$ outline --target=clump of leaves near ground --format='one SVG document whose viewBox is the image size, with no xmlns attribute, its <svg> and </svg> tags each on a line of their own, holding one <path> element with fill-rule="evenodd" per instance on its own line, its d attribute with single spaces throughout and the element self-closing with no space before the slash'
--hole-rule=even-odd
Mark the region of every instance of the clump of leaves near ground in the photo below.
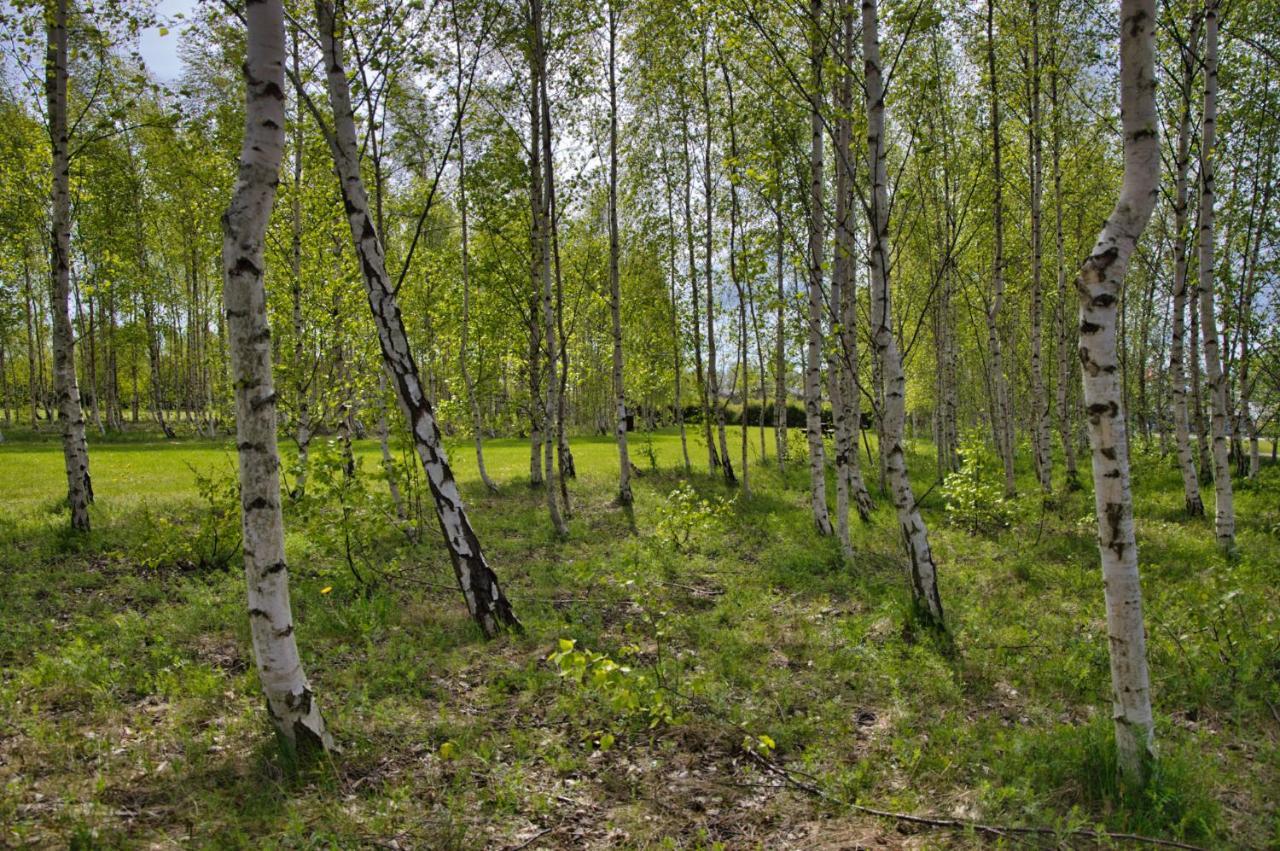
<svg viewBox="0 0 1280 851">
<path fill-rule="evenodd" d="M 993 535 L 1009 527 L 1012 522 L 1014 513 L 1012 504 L 1002 497 L 1002 486 L 997 480 L 997 464 L 991 449 L 977 432 L 970 431 L 965 434 L 960 447 L 961 466 L 959 470 L 946 476 L 942 486 L 942 495 L 945 501 L 947 522 L 971 534 Z"/>
</svg>

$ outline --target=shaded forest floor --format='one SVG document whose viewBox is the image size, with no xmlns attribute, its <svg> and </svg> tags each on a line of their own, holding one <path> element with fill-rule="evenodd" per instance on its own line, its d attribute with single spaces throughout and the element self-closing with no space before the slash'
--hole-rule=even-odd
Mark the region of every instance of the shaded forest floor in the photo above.
<svg viewBox="0 0 1280 851">
<path fill-rule="evenodd" d="M 1238 487 L 1239 555 L 1230 561 L 1214 547 L 1211 519 L 1186 520 L 1173 461 L 1146 455 L 1135 460 L 1135 486 L 1161 769 L 1145 796 L 1122 796 L 1113 783 L 1107 645 L 1090 493 L 1063 493 L 1045 510 L 1026 469 L 1010 529 L 973 537 L 949 523 L 941 489 L 930 490 L 933 449 L 921 442 L 911 462 L 940 564 L 951 646 L 912 625 L 896 523 L 884 498 L 869 525 L 853 521 L 856 559 L 845 565 L 835 542 L 815 536 L 806 507 L 806 471 L 753 464 L 749 500 L 704 474 L 682 474 L 676 437 L 633 435 L 636 501 L 633 513 L 614 506 L 616 452 L 607 438 L 578 439 L 570 539 L 552 538 L 541 493 L 528 488 L 528 446 L 510 439 L 486 444 L 499 495 L 480 489 L 467 443 L 450 444 L 481 539 L 527 631 L 486 644 L 469 622 L 429 515 L 418 543 L 394 521 L 374 445 L 360 443 L 361 478 L 345 485 L 334 448 L 318 446 L 307 496 L 286 510 L 294 609 L 307 670 L 344 753 L 321 764 L 286 765 L 266 725 L 247 638 L 230 443 L 92 442 L 96 530 L 85 540 L 63 530 L 61 454 L 55 437 L 17 439 L 0 448 L 0 845 L 89 847 L 696 848 L 821 848 L 1031 845 L 1030 839 L 927 830 L 854 812 L 845 802 L 1009 825 L 1102 826 L 1219 847 L 1280 847 L 1280 467 Z M 769 764 L 826 793 L 825 799 L 785 781 Z M 421 483 L 405 481 L 408 501 L 421 509 Z M 696 468 L 705 468 L 705 449 L 690 441 Z"/>
</svg>

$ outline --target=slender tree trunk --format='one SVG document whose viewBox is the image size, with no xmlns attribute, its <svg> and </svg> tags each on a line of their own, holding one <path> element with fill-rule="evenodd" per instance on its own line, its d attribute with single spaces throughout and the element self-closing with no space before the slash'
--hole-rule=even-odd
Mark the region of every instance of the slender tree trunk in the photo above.
<svg viewBox="0 0 1280 851">
<path fill-rule="evenodd" d="M 709 471 L 714 472 L 719 469 L 720 461 L 712 436 L 711 411 L 708 389 L 708 380 L 703 364 L 699 307 L 701 296 L 694 239 L 692 196 L 692 157 L 687 109 L 681 108 L 681 134 L 683 149 L 684 179 L 683 202 L 691 300 L 691 314 L 694 342 L 695 368 L 700 397 L 702 425 L 709 458 Z"/>
<path fill-rule="evenodd" d="M 293 358 L 295 403 L 297 407 L 297 421 L 295 425 L 295 440 L 298 450 L 298 462 L 293 493 L 294 500 L 304 497 L 309 471 L 309 448 L 313 435 L 310 406 L 310 387 L 314 378 L 308 373 L 304 364 L 306 356 L 302 271 L 302 240 L 303 226 L 301 202 L 302 195 L 303 147 L 302 105 L 298 104 L 294 125 L 292 161 L 291 234 L 291 283 L 292 319 L 294 339 Z M 292 66 L 295 74 L 301 73 L 298 31 L 295 25 L 291 30 Z"/>
<path fill-rule="evenodd" d="M 1031 170 L 1031 242 L 1032 246 L 1031 353 L 1032 388 L 1032 433 L 1037 475 L 1043 494 L 1052 493 L 1052 462 L 1050 428 L 1050 407 L 1045 385 L 1042 358 L 1042 319 L 1043 315 L 1042 252 L 1043 146 L 1041 120 L 1041 73 L 1039 1 L 1030 0 L 1032 45 L 1030 63 L 1030 79 L 1031 93 L 1029 134 Z"/>
<path fill-rule="evenodd" d="M 498 487 L 488 474 L 485 462 L 483 443 L 483 423 L 474 380 L 469 368 L 471 285 L 469 247 L 469 224 L 467 198 L 466 173 L 467 166 L 465 140 L 464 63 L 462 48 L 462 38 L 456 7 L 453 8 L 456 57 L 456 77 L 454 91 L 459 172 L 458 181 L 458 201 L 461 241 L 461 273 L 463 289 L 463 309 L 459 358 L 459 366 L 468 400 L 478 473 L 484 486 L 492 493 L 497 493 Z"/>
<path fill-rule="evenodd" d="M 612 384 L 615 412 L 615 436 L 619 458 L 619 482 L 618 501 L 622 506 L 631 505 L 633 498 L 630 482 L 630 463 L 627 440 L 626 403 L 624 384 L 623 338 L 621 320 L 621 302 L 619 264 L 620 247 L 619 243 L 617 199 L 618 166 L 617 143 L 618 128 L 616 67 L 617 13 L 614 0 L 610 0 L 608 7 L 609 53 L 608 59 L 609 113 L 609 269 L 611 326 L 613 342 L 612 351 Z"/>
<path fill-rule="evenodd" d="M 560 359 L 555 314 L 551 248 L 552 207 L 548 177 L 552 171 L 543 160 L 551 155 L 549 144 L 543 137 L 549 130 L 546 114 L 544 74 L 546 70 L 543 35 L 543 17 L 541 0 L 530 0 L 532 46 L 531 63 L 533 100 L 531 150 L 537 158 L 530 166 L 537 172 L 534 189 L 537 204 L 536 221 L 538 248 L 535 255 L 541 304 L 542 331 L 547 361 L 547 384 L 543 417 L 543 473 L 548 489 L 547 500 L 549 513 L 555 535 L 567 537 L 568 529 L 560 509 L 555 454 L 558 443 L 557 414 L 559 410 L 560 387 L 557 371 Z"/>
<path fill-rule="evenodd" d="M 46 88 L 52 152 L 53 177 L 50 258 L 54 369 L 54 383 L 60 422 L 72 528 L 87 532 L 90 528 L 88 506 L 93 500 L 84 420 L 77 381 L 74 350 L 74 334 L 69 313 L 70 283 L 70 239 L 71 219 L 69 173 L 69 146 L 67 120 L 67 0 L 53 0 L 53 7 L 47 14 Z"/>
<path fill-rule="evenodd" d="M 433 497 L 441 531 L 453 563 L 455 575 L 469 611 L 486 636 L 492 636 L 505 628 L 520 628 L 514 614 L 486 560 L 468 516 L 443 447 L 434 413 L 425 395 L 397 304 L 395 285 L 386 271 L 383 247 L 368 210 L 367 198 L 359 169 L 358 146 L 347 78 L 342 59 L 342 42 L 335 25 L 333 6 L 326 0 L 317 0 L 316 13 L 334 125 L 328 137 L 356 252 L 379 339 L 385 368 L 389 371 Z"/>
<path fill-rule="evenodd" d="M 531 231 L 531 265 L 533 292 L 529 306 L 529 348 L 528 367 L 530 431 L 530 486 L 534 488 L 543 486 L 542 452 L 543 432 L 542 421 L 544 410 L 541 385 L 542 372 L 541 361 L 540 278 L 541 263 L 539 259 L 540 249 L 538 208 L 541 202 L 534 198 L 532 202 L 534 206 Z M 535 179 L 540 187 L 540 176 Z"/>
<path fill-rule="evenodd" d="M 37 320 L 33 287 L 30 271 L 29 252 L 28 246 L 25 241 L 22 246 L 23 281 L 27 352 L 28 380 L 28 399 L 30 407 L 30 422 L 33 430 L 39 430 L 39 422 L 38 407 L 40 391 L 37 364 L 41 360 L 36 333 Z"/>
<path fill-rule="evenodd" d="M 786 345 L 786 303 L 787 297 L 784 273 L 784 225 L 782 205 L 782 192 L 779 186 L 775 216 L 775 248 L 776 294 L 774 351 L 774 419 L 776 454 L 780 474 L 785 472 L 787 457 L 787 424 Z"/>
<path fill-rule="evenodd" d="M 993 208 L 994 250 L 992 277 L 992 296 L 987 315 L 987 325 L 993 398 L 996 420 L 993 424 L 996 446 L 1003 465 L 1005 497 L 1012 497 L 1016 492 L 1014 461 L 1014 434 L 1009 392 L 1003 364 L 1003 356 L 998 324 L 1004 297 L 1004 253 L 1002 149 L 1000 124 L 999 91 L 994 38 L 994 0 L 988 0 L 986 25 L 987 35 L 987 59 L 991 97 L 991 120 L 994 194 Z"/>
<path fill-rule="evenodd" d="M 1219 545 L 1228 550 L 1234 546 L 1235 518 L 1228 452 L 1226 380 L 1221 362 L 1214 304 L 1214 221 L 1217 91 L 1218 87 L 1218 0 L 1207 0 L 1205 14 L 1206 50 L 1204 60 L 1204 94 L 1200 167 L 1201 189 L 1199 220 L 1199 298 L 1206 370 L 1212 415 L 1212 447 L 1215 493 L 1215 530 Z"/>
<path fill-rule="evenodd" d="M 668 266 L 671 309 L 671 325 L 674 359 L 674 414 L 680 436 L 683 462 L 686 474 L 691 473 L 692 469 L 689 453 L 687 432 L 685 427 L 682 388 L 683 378 L 683 336 L 681 328 L 677 290 L 677 243 L 671 187 L 671 177 L 666 160 L 666 149 L 663 148 L 663 170 L 668 232 L 669 261 Z"/>
<path fill-rule="evenodd" d="M 1177 457 L 1183 481 L 1185 510 L 1190 517 L 1201 516 L 1205 513 L 1191 447 L 1184 356 L 1184 324 L 1187 311 L 1187 283 L 1188 253 L 1187 238 L 1189 201 L 1188 180 L 1192 126 L 1192 91 L 1198 60 L 1196 54 L 1201 16 L 1194 14 L 1187 42 L 1181 49 L 1181 77 L 1180 84 L 1181 112 L 1176 146 L 1174 220 L 1174 265 L 1170 372 L 1172 384 L 1172 401 Z"/>
<path fill-rule="evenodd" d="M 886 473 L 909 560 L 909 578 L 917 610 L 925 621 L 939 628 L 944 626 L 944 615 L 937 583 L 937 567 L 930 548 L 928 533 L 908 476 L 902 434 L 905 415 L 905 378 L 893 325 L 889 271 L 889 206 L 884 132 L 885 118 L 884 92 L 878 31 L 878 12 L 875 0 L 863 0 L 862 11 L 867 127 L 868 163 L 871 179 L 870 217 L 872 226 L 870 253 L 872 292 L 871 326 L 873 340 L 883 367 L 885 403 L 881 439 L 885 445 Z"/>
<path fill-rule="evenodd" d="M 707 32 L 702 34 L 700 43 L 701 57 L 701 94 L 705 132 L 703 153 L 704 231 L 705 309 L 707 327 L 708 381 L 711 410 L 715 414 L 719 447 L 720 468 L 726 484 L 735 485 L 736 481 L 727 441 L 725 414 L 726 401 L 721 399 L 718 367 L 713 276 L 713 234 L 714 188 L 712 172 L 712 152 L 713 121 L 710 82 L 708 77 L 707 39 L 712 36 Z"/>
<path fill-rule="evenodd" d="M 855 232 L 854 225 L 852 122 L 853 101 L 852 82 L 855 31 L 853 3 L 847 0 L 840 5 L 838 49 L 841 59 L 834 92 L 837 114 L 834 136 L 835 192 L 835 234 L 832 269 L 831 300 L 835 336 L 829 368 L 835 437 L 834 443 L 837 486 L 837 533 L 847 558 L 852 556 L 848 515 L 851 498 L 862 522 L 869 520 L 872 503 L 861 476 L 858 437 L 860 429 L 860 408 L 856 376 L 857 366 L 856 310 L 853 273 Z"/>
<path fill-rule="evenodd" d="M 263 0 L 246 6 L 247 52 L 243 69 L 246 86 L 245 126 L 236 187 L 223 220 L 223 256 L 224 302 L 230 336 L 235 395 L 244 561 L 254 653 L 272 724 L 289 750 L 316 748 L 330 751 L 334 746 L 299 659 L 290 604 L 282 516 L 270 337 L 263 280 L 265 234 L 274 201 L 285 141 L 283 4 L 278 0 Z"/>
<path fill-rule="evenodd" d="M 1201 311 L 1197 283 L 1189 297 L 1189 320 L 1188 337 L 1189 341 L 1188 364 L 1192 402 L 1192 423 L 1197 439 L 1197 468 L 1201 483 L 1208 481 L 1211 474 L 1212 464 L 1209 451 L 1208 422 L 1204 412 L 1204 402 L 1202 382 L 1202 360 L 1200 356 L 1200 323 Z M 1197 208 L 1197 231 L 1199 213 Z"/>
<path fill-rule="evenodd" d="M 727 120 L 730 141 L 729 160 L 730 220 L 729 259 L 730 277 L 735 289 L 738 301 L 738 371 L 741 376 L 742 390 L 741 394 L 742 404 L 740 420 L 741 434 L 741 485 L 744 496 L 750 497 L 748 445 L 749 441 L 748 404 L 748 389 L 746 292 L 741 279 L 737 256 L 738 248 L 737 241 L 740 213 L 737 165 L 739 155 L 734 94 L 731 77 L 725 61 L 717 49 L 718 56 L 726 91 L 728 111 Z M 722 445 L 724 441 L 724 411 L 722 407 L 719 419 Z M 726 464 L 726 479 L 732 475 L 732 469 Z"/>
<path fill-rule="evenodd" d="M 1121 119 L 1124 147 L 1124 177 L 1118 201 L 1082 267 L 1076 284 L 1080 310 L 1080 353 L 1083 375 L 1084 403 L 1088 421 L 1111 664 L 1113 706 L 1119 771 L 1124 781 L 1135 787 L 1145 784 L 1154 757 L 1152 715 L 1129 469 L 1129 451 L 1116 346 L 1117 307 L 1130 257 L 1153 211 L 1158 191 L 1160 156 L 1155 88 L 1155 39 L 1156 13 L 1154 0 L 1122 0 L 1120 9 Z"/>
<path fill-rule="evenodd" d="M 833 530 L 829 515 L 826 490 L 825 455 L 821 416 L 821 373 L 824 236 L 824 183 L 822 106 L 823 96 L 822 74 L 825 55 L 825 38 L 822 29 L 822 0 L 809 0 L 809 43 L 810 79 L 809 108 L 811 142 L 810 153 L 808 308 L 808 331 L 805 362 L 805 387 L 806 431 L 809 451 L 810 503 L 816 527 L 820 535 L 831 535 Z"/>
</svg>

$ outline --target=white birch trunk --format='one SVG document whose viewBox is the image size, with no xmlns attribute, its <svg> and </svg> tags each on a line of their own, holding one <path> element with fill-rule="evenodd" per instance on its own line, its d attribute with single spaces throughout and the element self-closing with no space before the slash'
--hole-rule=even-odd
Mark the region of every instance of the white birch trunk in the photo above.
<svg viewBox="0 0 1280 851">
<path fill-rule="evenodd" d="M 608 9 L 609 47 L 608 76 L 610 110 L 609 117 L 609 269 L 612 342 L 612 385 L 615 407 L 615 435 L 619 458 L 619 490 L 617 499 L 621 506 L 631 505 L 633 501 L 630 479 L 631 464 L 628 451 L 624 376 L 623 341 L 621 319 L 619 260 L 620 249 L 619 242 L 617 200 L 618 160 L 617 149 L 618 118 L 617 113 L 616 47 L 617 39 L 617 12 L 613 2 L 609 2 Z"/>
<path fill-rule="evenodd" d="M 264 0 L 246 5 L 247 52 L 243 70 L 246 86 L 245 126 L 236 186 L 223 220 L 223 257 L 224 299 L 235 401 L 244 558 L 253 649 L 272 724 L 288 749 L 333 749 L 333 744 L 301 664 L 294 632 L 286 565 L 277 444 L 276 398 L 272 375 L 272 349 L 263 282 L 265 232 L 274 202 L 285 144 L 283 3 L 279 0 Z"/>
<path fill-rule="evenodd" d="M 1201 19 L 1200 15 L 1194 15 L 1187 42 L 1181 51 L 1181 112 L 1176 148 L 1175 176 L 1174 267 L 1170 366 L 1173 414 L 1177 460 L 1183 481 L 1185 510 L 1190 517 L 1203 516 L 1204 508 L 1191 446 L 1184 349 L 1187 294 L 1188 249 L 1187 238 L 1189 198 L 1188 181 L 1192 127 L 1192 91 L 1198 60 L 1195 53 Z"/>
<path fill-rule="evenodd" d="M 1133 786 L 1145 783 L 1154 754 L 1152 712 L 1129 470 L 1129 456 L 1116 339 L 1119 300 L 1131 254 L 1150 217 L 1157 198 L 1160 163 L 1155 87 L 1154 32 L 1156 24 L 1154 0 L 1122 0 L 1120 12 L 1120 58 L 1121 116 L 1124 152 L 1124 175 L 1120 195 L 1077 279 L 1080 314 L 1080 358 L 1082 363 L 1084 403 L 1088 422 L 1109 644 L 1118 765 L 1122 778 Z"/>
<path fill-rule="evenodd" d="M 560 537 L 568 536 L 568 528 L 560 509 L 558 491 L 563 485 L 558 479 L 555 463 L 555 452 L 558 442 L 557 414 L 559 410 L 559 382 L 556 369 L 559 363 L 558 340 L 555 316 L 552 270 L 551 220 L 552 212 L 550 180 L 551 166 L 543 159 L 550 156 L 551 149 L 543 134 L 549 133 L 545 102 L 545 64 L 541 0 L 530 0 L 532 46 L 531 63 L 532 80 L 531 141 L 531 185 L 534 207 L 534 274 L 540 298 L 542 330 L 547 362 L 546 387 L 542 412 L 543 436 L 543 477 L 547 487 L 548 512 L 555 534 Z"/>
<path fill-rule="evenodd" d="M 67 119 L 67 0 L 56 0 L 47 15 L 46 90 L 53 166 L 50 256 L 54 391 L 62 439 L 72 529 L 86 532 L 90 530 L 88 507 L 93 500 L 84 420 L 76 374 L 74 333 L 70 316 L 70 246 L 71 212 L 69 173 L 70 159 Z"/>
<path fill-rule="evenodd" d="M 1043 494 L 1052 493 L 1052 461 L 1050 431 L 1050 408 L 1044 380 L 1042 353 L 1043 297 L 1042 280 L 1042 254 L 1043 151 L 1041 119 L 1041 74 L 1039 5 L 1038 0 L 1031 0 L 1030 8 L 1031 16 L 1032 44 L 1030 63 L 1031 101 L 1029 133 L 1031 169 L 1031 234 L 1032 256 L 1031 353 L 1032 388 L 1032 439 L 1038 479 Z"/>
<path fill-rule="evenodd" d="M 831 301 L 835 330 L 834 353 L 830 367 L 831 396 L 836 430 L 835 436 L 837 488 L 837 532 L 847 556 L 852 554 L 848 521 L 849 501 L 853 502 L 862 522 L 869 519 L 873 504 L 862 478 L 858 445 L 861 426 L 859 389 L 857 385 L 858 355 L 856 328 L 857 315 L 853 268 L 855 253 L 852 129 L 852 71 L 854 59 L 854 16 L 852 3 L 845 3 L 841 9 L 840 20 L 841 67 L 835 91 L 838 112 L 834 137 L 835 157 L 836 226 L 832 276 Z"/>
<path fill-rule="evenodd" d="M 993 427 L 997 450 L 1002 460 L 1005 496 L 1010 497 L 1016 494 L 1014 459 L 1014 436 L 1008 386 L 1004 370 L 1002 346 L 998 324 L 1004 298 L 1003 201 L 1002 149 L 1000 125 L 999 93 L 994 40 L 994 0 L 987 0 L 987 55 L 990 80 L 994 200 L 993 205 L 994 251 L 992 275 L 992 296 L 986 316 L 995 420 Z"/>
<path fill-rule="evenodd" d="M 1229 550 L 1234 546 L 1235 521 L 1231 475 L 1229 461 L 1228 412 L 1225 374 L 1222 366 L 1214 304 L 1214 225 L 1217 92 L 1218 88 L 1218 0 L 1207 0 L 1205 14 L 1206 47 L 1204 61 L 1204 92 L 1200 167 L 1201 189 L 1199 216 L 1199 301 L 1205 365 L 1211 408 L 1212 455 L 1215 490 L 1215 531 L 1219 546 Z"/>
<path fill-rule="evenodd" d="M 821 29 L 821 0 L 810 0 L 810 72 L 811 76 L 810 107 L 810 190 L 807 305 L 808 311 L 804 390 L 809 461 L 811 508 L 818 533 L 829 536 L 833 531 L 828 512 L 825 471 L 826 466 L 821 417 L 822 286 L 824 246 L 824 214 L 823 120 L 821 115 L 823 95 L 822 71 L 825 52 Z"/>
<path fill-rule="evenodd" d="M 326 0 L 316 0 L 316 14 L 334 124 L 328 139 L 364 284 L 378 334 L 385 369 L 392 378 L 399 403 L 406 418 L 432 494 L 443 537 L 449 551 L 457 581 L 469 611 L 485 635 L 491 637 L 506 628 L 520 629 L 515 615 L 486 559 L 468 516 L 442 444 L 434 413 L 424 390 L 404 328 L 394 286 L 386 270 L 383 247 L 371 217 L 360 167 L 358 145 L 348 82 L 342 59 L 342 42 L 336 27 L 333 6 Z"/>
<path fill-rule="evenodd" d="M 463 307 L 461 336 L 459 354 L 459 366 L 468 400 L 478 472 L 482 482 L 490 493 L 498 493 L 498 487 L 489 475 L 485 463 L 483 441 L 483 422 L 474 380 L 469 369 L 470 316 L 471 288 L 469 246 L 469 223 L 466 188 L 467 168 L 465 141 L 464 65 L 461 34 L 456 7 L 453 11 L 456 55 L 455 104 L 459 172 L 458 181 L 458 204 L 460 223 L 461 274 L 463 287 Z"/>
<path fill-rule="evenodd" d="M 885 473 L 908 555 L 909 580 L 918 611 L 925 620 L 940 628 L 944 626 L 944 615 L 937 584 L 937 569 L 929 544 L 927 528 L 920 513 L 908 475 L 903 444 L 903 431 L 905 415 L 905 378 L 893 325 L 889 271 L 889 207 L 884 133 L 885 115 L 884 92 L 878 32 L 878 13 L 875 0 L 863 0 L 862 11 L 867 127 L 868 161 L 872 184 L 870 211 L 871 225 L 870 265 L 872 293 L 871 328 L 883 375 L 884 399 L 881 438 L 884 448 Z"/>
</svg>

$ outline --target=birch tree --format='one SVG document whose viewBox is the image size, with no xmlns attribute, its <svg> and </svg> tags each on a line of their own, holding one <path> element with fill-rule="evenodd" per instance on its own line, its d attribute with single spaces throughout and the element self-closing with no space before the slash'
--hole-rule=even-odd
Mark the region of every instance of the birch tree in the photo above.
<svg viewBox="0 0 1280 851">
<path fill-rule="evenodd" d="M 71 232 L 70 155 L 67 102 L 68 82 L 67 59 L 67 0 L 56 0 L 45 10 L 47 42 L 45 65 L 45 83 L 53 169 L 50 245 L 51 303 L 54 389 L 61 433 L 72 529 L 90 531 L 89 505 L 93 500 L 84 419 L 76 373 L 74 332 L 70 315 L 70 240 Z"/>
<path fill-rule="evenodd" d="M 1229 453 L 1226 377 L 1222 365 L 1214 301 L 1214 231 L 1216 133 L 1218 82 L 1218 46 L 1219 12 L 1218 0 L 1207 0 L 1205 10 L 1205 37 L 1203 111 L 1201 126 L 1199 231 L 1198 255 L 1199 261 L 1198 299 L 1205 365 L 1211 412 L 1212 457 L 1215 492 L 1215 532 L 1219 546 L 1229 550 L 1234 546 L 1235 522 Z"/>
<path fill-rule="evenodd" d="M 826 466 L 821 417 L 822 288 L 824 244 L 823 83 L 823 66 L 825 59 L 825 36 L 822 26 L 822 0 L 810 0 L 809 8 L 810 118 L 810 168 L 807 311 L 807 342 L 805 354 L 804 397 L 809 455 L 810 503 L 818 533 L 829 536 L 833 531 L 828 511 L 825 471 Z"/>
<path fill-rule="evenodd" d="M 284 63 L 286 54 L 282 0 L 261 0 L 244 7 L 247 41 L 243 71 L 246 88 L 245 121 L 236 186 L 223 219 L 223 297 L 229 340 L 235 401 L 244 561 L 253 649 L 271 723 L 288 750 L 333 749 L 333 742 L 300 661 L 290 603 L 280 485 L 275 392 L 272 373 L 272 349 L 263 279 L 265 234 L 275 198 L 285 143 Z"/>
<path fill-rule="evenodd" d="M 937 583 L 937 568 L 930 546 L 927 530 L 908 476 L 903 441 L 906 383 L 893 322 L 890 280 L 889 245 L 890 239 L 887 164 L 885 133 L 885 91 L 880 51 L 877 0 L 863 0 L 862 11 L 865 106 L 867 117 L 867 154 L 871 185 L 868 215 L 871 224 L 870 267 L 872 295 L 871 332 L 882 370 L 884 405 L 881 431 L 886 478 L 908 555 L 908 576 L 917 610 L 925 621 L 939 628 L 944 626 L 943 611 Z"/>
<path fill-rule="evenodd" d="M 994 37 L 994 0 L 988 0 L 986 21 L 987 57 L 991 102 L 990 106 L 992 145 L 994 254 L 992 264 L 992 290 L 986 313 L 990 367 L 992 401 L 994 412 L 993 430 L 996 448 L 1001 458 L 1004 476 L 1004 490 L 1007 498 L 1016 494 L 1013 429 L 1008 386 L 1004 370 L 1002 344 L 999 331 L 999 316 L 1003 306 L 1005 285 L 1003 178 L 999 90 Z"/>
<path fill-rule="evenodd" d="M 441 441 L 435 414 L 425 393 L 405 330 L 397 298 L 398 287 L 387 272 L 383 245 L 372 218 L 360 169 L 359 150 L 349 85 L 343 61 L 343 44 L 333 5 L 327 0 L 317 0 L 315 8 L 333 126 L 324 130 L 332 156 L 361 273 L 378 336 L 383 363 L 392 381 L 433 497 L 435 510 L 458 584 L 470 614 L 485 635 L 491 637 L 506 629 L 520 629 L 517 619 L 483 553 L 481 544 L 472 526 Z M 317 108 L 312 111 L 318 122 L 324 119 Z"/>
<path fill-rule="evenodd" d="M 1188 307 L 1187 290 L 1188 252 L 1187 237 L 1189 204 L 1188 177 L 1191 162 L 1190 149 L 1192 130 L 1192 92 L 1198 64 L 1196 49 L 1202 17 L 1196 13 L 1185 41 L 1179 45 L 1180 62 L 1179 119 L 1175 156 L 1174 193 L 1173 291 L 1171 324 L 1170 371 L 1176 455 L 1183 482 L 1185 510 L 1190 517 L 1203 516 L 1204 510 L 1195 463 L 1191 449 L 1184 349 L 1186 316 Z"/>
<path fill-rule="evenodd" d="M 1119 773 L 1126 783 L 1139 787 L 1146 782 L 1154 756 L 1153 723 L 1130 480 L 1128 439 L 1122 403 L 1122 377 L 1116 344 L 1119 301 L 1129 260 L 1149 220 L 1157 198 L 1160 163 L 1155 72 L 1155 0 L 1122 0 L 1120 8 L 1120 108 L 1124 155 L 1123 181 L 1116 204 L 1077 277 L 1084 404 L 1090 441 L 1111 669 L 1113 710 Z"/>
<path fill-rule="evenodd" d="M 609 133 L 609 188 L 608 192 L 609 236 L 609 273 L 612 344 L 612 384 L 615 412 L 615 436 L 619 457 L 619 482 L 618 503 L 625 506 L 632 504 L 633 498 L 630 482 L 631 469 L 627 441 L 626 400 L 623 380 L 624 368 L 619 262 L 620 252 L 617 204 L 618 164 L 618 113 L 616 67 L 617 30 L 618 26 L 616 0 L 610 0 L 607 11 L 608 45 Z"/>
</svg>

